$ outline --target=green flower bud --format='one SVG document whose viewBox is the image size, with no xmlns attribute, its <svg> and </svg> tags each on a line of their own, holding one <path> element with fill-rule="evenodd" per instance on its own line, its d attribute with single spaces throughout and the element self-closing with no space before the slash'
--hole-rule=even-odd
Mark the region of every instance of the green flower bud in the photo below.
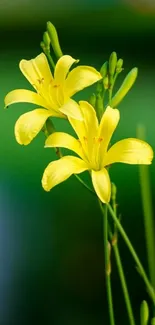
<svg viewBox="0 0 155 325">
<path fill-rule="evenodd" d="M 155 325 L 155 318 L 154 316 L 151 320 L 151 325 Z"/>
<path fill-rule="evenodd" d="M 140 313 L 141 325 L 146 325 L 148 324 L 149 316 L 149 310 L 147 302 L 145 301 L 146 300 L 142 301 L 140 308 Z"/>
<path fill-rule="evenodd" d="M 110 76 L 113 76 L 115 72 L 117 61 L 117 56 L 116 52 L 112 52 L 109 59 L 109 72 Z"/>
<path fill-rule="evenodd" d="M 43 37 L 43 41 L 47 50 L 50 50 L 50 40 L 49 36 L 47 32 L 44 32 Z"/>
<path fill-rule="evenodd" d="M 94 93 L 90 96 L 89 101 L 89 102 L 95 109 L 96 101 L 96 95 Z"/>
<path fill-rule="evenodd" d="M 124 69 L 122 69 L 123 63 L 123 59 L 120 58 L 117 62 L 116 67 L 116 72 L 119 73 Z"/>
<path fill-rule="evenodd" d="M 103 104 L 103 100 L 102 96 L 98 93 L 96 97 L 96 103 L 95 107 L 98 119 L 100 121 L 102 117 L 104 109 Z"/>
<path fill-rule="evenodd" d="M 116 199 L 117 188 L 115 184 L 113 183 L 111 183 L 111 197 L 114 202 Z"/>
<path fill-rule="evenodd" d="M 107 75 L 103 80 L 104 89 L 108 89 L 109 87 L 109 79 Z"/>
<path fill-rule="evenodd" d="M 111 105 L 112 107 L 116 107 L 122 100 L 131 88 L 133 85 L 137 77 L 138 71 L 138 69 L 137 68 L 133 68 L 128 74 L 124 80 L 121 86 L 117 92 L 114 96 L 111 101 Z"/>
<path fill-rule="evenodd" d="M 44 42 L 42 42 L 44 41 L 40 42 L 40 45 L 43 51 L 46 52 L 46 48 Z"/>
<path fill-rule="evenodd" d="M 106 61 L 102 66 L 100 70 L 100 72 L 103 78 L 106 77 L 107 73 L 108 75 L 108 61 Z"/>
<path fill-rule="evenodd" d="M 56 29 L 52 23 L 51 22 L 47 22 L 47 30 L 51 43 L 52 47 L 57 58 L 60 58 L 63 54 L 60 47 L 58 36 Z"/>
</svg>

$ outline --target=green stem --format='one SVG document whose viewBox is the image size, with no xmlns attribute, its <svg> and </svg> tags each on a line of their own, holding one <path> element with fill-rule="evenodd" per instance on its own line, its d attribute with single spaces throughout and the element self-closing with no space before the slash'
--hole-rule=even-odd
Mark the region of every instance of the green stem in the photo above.
<svg viewBox="0 0 155 325">
<path fill-rule="evenodd" d="M 48 59 L 50 64 L 51 64 L 52 68 L 55 69 L 55 64 L 50 54 L 51 53 L 46 52 L 46 55 Z"/>
<path fill-rule="evenodd" d="M 144 221 L 145 232 L 146 242 L 147 251 L 148 265 L 150 278 L 153 286 L 155 289 L 155 252 L 154 254 L 155 241 L 154 236 L 155 238 L 155 230 L 154 219 L 152 203 L 151 190 L 149 172 L 148 166 L 142 165 L 140 165 L 139 168 L 140 183 L 141 191 L 142 203 L 143 207 Z M 143 125 L 139 125 L 137 129 L 137 134 L 140 139 L 145 140 L 145 129 Z"/>
<path fill-rule="evenodd" d="M 110 88 L 109 91 L 109 103 L 107 104 L 111 105 L 112 93 L 112 88 Z"/>
<path fill-rule="evenodd" d="M 111 230 L 109 230 L 109 234 L 111 241 L 114 241 L 112 244 L 113 245 L 114 253 L 118 270 L 119 275 L 121 283 L 124 296 L 124 298 L 126 306 L 129 319 L 129 321 L 130 325 L 135 325 L 135 321 L 134 318 L 131 304 L 128 290 L 125 277 L 123 268 L 121 259 L 117 242 L 117 239 L 115 240 L 113 235 L 112 234 Z"/>
<path fill-rule="evenodd" d="M 96 196 L 96 193 L 92 190 L 94 189 L 92 189 L 83 181 L 79 175 L 75 174 L 74 175 L 80 183 L 94 195 Z"/>
<path fill-rule="evenodd" d="M 111 105 L 112 95 L 114 86 L 118 75 L 118 74 L 116 71 L 114 78 L 113 77 L 113 82 L 110 88 L 109 89 L 109 105 Z"/>
<path fill-rule="evenodd" d="M 102 204 L 100 200 L 99 201 L 99 205 L 101 209 L 101 211 L 103 215 L 103 235 L 104 247 L 105 265 L 105 272 L 106 284 L 108 303 L 109 313 L 110 323 L 111 325 L 115 325 L 114 313 L 112 296 L 111 281 L 110 272 L 111 274 L 110 265 L 110 255 L 108 249 L 108 229 L 107 210 L 107 206 L 105 206 L 104 212 L 103 209 Z"/>
<path fill-rule="evenodd" d="M 147 290 L 152 300 L 154 305 L 155 305 L 155 293 L 153 288 L 147 276 L 145 271 L 137 254 L 134 249 L 134 248 L 131 243 L 128 237 L 119 221 L 112 208 L 110 205 L 111 204 L 107 204 L 108 209 L 113 219 L 116 224 L 117 227 L 130 251 L 132 255 L 132 256 L 136 263 L 139 271 L 144 281 L 147 288 Z M 103 210 L 103 207 L 102 208 Z"/>
<path fill-rule="evenodd" d="M 149 271 L 150 277 L 152 284 L 155 289 L 155 255 L 154 250 L 155 246 L 154 235 L 154 229 L 153 215 L 151 197 L 150 184 L 149 179 L 149 175 L 148 166 L 140 165 L 142 166 L 139 166 L 140 179 L 140 183 L 142 200 L 144 216 L 145 233 L 146 239 L 147 254 Z"/>
</svg>

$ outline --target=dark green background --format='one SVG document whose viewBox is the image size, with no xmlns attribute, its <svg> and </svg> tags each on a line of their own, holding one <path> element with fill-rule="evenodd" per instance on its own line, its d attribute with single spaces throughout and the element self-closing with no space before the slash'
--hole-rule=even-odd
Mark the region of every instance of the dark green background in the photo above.
<svg viewBox="0 0 155 325">
<path fill-rule="evenodd" d="M 129 1 L 71 1 L 41 1 L 17 0 L 12 2 L 0 0 L 0 120 L 0 231 L 0 325 L 48 324 L 61 325 L 93 325 L 108 324 L 107 309 L 103 271 L 102 219 L 96 200 L 72 177 L 48 193 L 44 192 L 41 186 L 41 178 L 45 167 L 56 156 L 52 150 L 44 149 L 44 137 L 41 133 L 29 146 L 23 147 L 17 144 L 14 137 L 14 124 L 19 116 L 34 107 L 32 105 L 22 104 L 12 105 L 9 109 L 4 111 L 4 96 L 11 90 L 18 88 L 32 89 L 17 67 L 21 58 L 29 59 L 39 54 L 41 50 L 39 46 L 46 25 L 46 21 L 51 20 L 57 27 L 62 47 L 64 53 L 80 59 L 81 64 L 94 65 L 98 70 L 113 50 L 117 51 L 119 57 L 124 58 L 124 68 L 123 77 L 133 66 L 138 66 L 139 74 L 135 85 L 120 106 L 121 114 L 121 120 L 113 140 L 136 136 L 136 127 L 139 122 L 145 123 L 147 131 L 147 140 L 155 149 L 155 17 L 153 5 L 140 5 L 141 1 L 135 1 L 136 6 L 130 5 Z M 145 242 L 138 173 L 138 166 L 118 165 L 112 166 L 111 179 L 117 184 L 119 209 L 122 215 L 122 222 L 146 267 Z M 138 320 L 140 302 L 147 297 L 143 283 L 136 272 L 134 264 L 126 248 L 121 240 L 121 249 L 130 291 L 135 312 Z M 115 264 L 113 264 L 112 272 L 115 310 L 116 314 L 117 324 L 127 324 L 126 312 L 122 296 Z M 155 189 L 155 167 L 154 163 L 150 168 L 153 198 Z M 65 121 L 56 120 L 57 129 L 69 130 Z M 87 99 L 92 90 L 88 89 L 76 97 L 79 99 Z"/>
</svg>

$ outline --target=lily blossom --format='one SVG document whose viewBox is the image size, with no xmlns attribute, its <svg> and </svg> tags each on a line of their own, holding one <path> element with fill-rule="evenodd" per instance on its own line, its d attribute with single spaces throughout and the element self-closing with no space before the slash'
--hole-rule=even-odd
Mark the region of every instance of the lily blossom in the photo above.
<svg viewBox="0 0 155 325">
<path fill-rule="evenodd" d="M 46 57 L 44 53 L 42 53 L 35 58 L 30 60 L 21 60 L 19 65 L 20 69 L 23 74 L 34 88 L 36 92 L 24 89 L 17 89 L 8 93 L 5 98 L 5 108 L 12 104 L 17 103 L 25 102 L 39 105 L 39 108 L 35 109 L 20 116 L 15 125 L 15 136 L 18 143 L 25 145 L 29 144 L 42 128 L 48 117 L 53 116 L 63 118 L 67 118 L 66 115 L 76 119 L 82 119 L 81 113 L 78 105 L 75 100 L 71 99 L 72 96 L 79 91 L 93 84 L 102 78 L 101 74 L 94 68 L 87 66 L 78 66 L 69 72 L 69 70 L 73 64 L 79 62 L 67 54 L 63 56 L 57 61 L 54 72 L 54 77 L 52 74 Z"/>
<path fill-rule="evenodd" d="M 114 109 L 109 106 L 106 109 L 99 124 L 94 108 L 87 101 L 80 101 L 79 105 L 83 119 L 82 121 L 73 119 L 69 116 L 69 120 L 79 139 L 77 139 L 70 135 L 62 132 L 55 132 L 48 137 L 45 143 L 45 147 L 63 147 L 71 150 L 77 154 L 80 158 L 73 156 L 65 156 L 56 161 L 51 162 L 47 167 L 44 172 L 42 180 L 42 185 L 45 190 L 48 191 L 58 184 L 69 178 L 73 174 L 78 174 L 87 170 L 91 172 L 92 183 L 98 196 L 103 203 L 107 203 L 110 201 L 111 193 L 111 184 L 109 174 L 107 168 L 110 165 L 114 163 L 139 164 L 151 164 L 153 157 L 153 151 L 150 145 L 143 141 L 135 138 L 129 138 L 121 140 L 116 143 L 109 148 L 111 138 L 118 124 L 120 117 L 119 109 Z"/>
</svg>

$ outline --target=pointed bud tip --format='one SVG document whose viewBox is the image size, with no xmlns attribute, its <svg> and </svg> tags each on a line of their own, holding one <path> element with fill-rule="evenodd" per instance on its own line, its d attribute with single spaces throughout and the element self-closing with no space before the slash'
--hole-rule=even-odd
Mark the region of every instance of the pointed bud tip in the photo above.
<svg viewBox="0 0 155 325">
<path fill-rule="evenodd" d="M 155 325 L 155 317 L 153 317 L 151 321 L 151 325 Z"/>
<path fill-rule="evenodd" d="M 112 77 L 114 75 L 116 67 L 117 61 L 117 53 L 113 51 L 110 56 L 109 61 L 109 73 Z"/>
<path fill-rule="evenodd" d="M 144 300 L 143 300 L 141 304 L 140 309 L 141 323 L 145 325 L 147 325 L 149 317 L 149 310 L 147 302 Z"/>
</svg>

